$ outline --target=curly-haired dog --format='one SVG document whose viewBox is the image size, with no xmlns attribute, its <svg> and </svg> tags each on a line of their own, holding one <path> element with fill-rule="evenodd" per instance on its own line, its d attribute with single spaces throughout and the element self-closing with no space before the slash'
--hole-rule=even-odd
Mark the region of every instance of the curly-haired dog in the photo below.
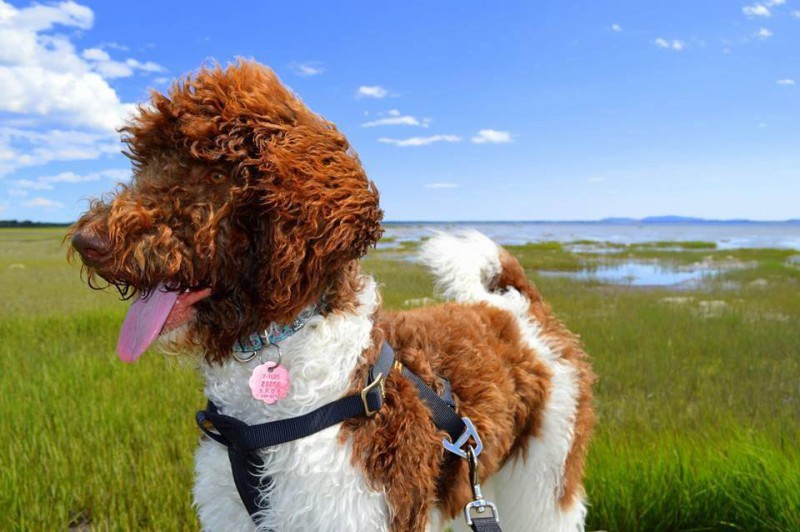
<svg viewBox="0 0 800 532">
<path fill-rule="evenodd" d="M 251 425 L 299 416 L 361 389 L 384 341 L 394 348 L 397 361 L 441 392 L 441 377 L 450 381 L 458 413 L 473 420 L 485 447 L 478 460 L 485 495 L 500 506 L 503 527 L 507 531 L 582 530 L 585 513 L 582 476 L 593 416 L 591 400 L 592 373 L 577 339 L 554 317 L 515 259 L 485 237 L 475 232 L 436 236 L 423 245 L 422 261 L 432 268 L 443 294 L 455 302 L 404 312 L 383 311 L 375 280 L 360 273 L 358 260 L 382 235 L 378 194 L 344 136 L 330 123 L 310 111 L 265 67 L 242 60 L 227 68 L 206 68 L 174 85 L 166 95 L 156 93 L 123 130 L 134 171 L 133 180 L 107 199 L 95 201 L 72 229 L 72 245 L 82 258 L 92 287 L 101 278 L 130 296 L 136 296 L 120 333 L 119 352 L 124 361 L 135 361 L 157 337 L 169 349 L 195 354 L 206 383 L 205 392 L 221 413 Z M 261 451 L 259 508 L 252 519 L 236 491 L 226 448 L 204 436 L 197 451 L 194 497 L 202 527 L 212 530 L 258 530 L 417 531 L 465 526 L 457 516 L 472 497 L 466 461 L 443 450 L 442 437 L 413 382 L 394 370 L 384 381 L 384 403 L 375 416 L 358 416 L 305 437 Z M 248 385 L 255 368 L 271 360 L 288 371 L 286 395 L 265 401 Z M 256 350 L 249 360 L 235 349 L 255 332 L 283 330 L 291 323 L 301 324 L 279 338 L 280 360 L 275 349 Z"/>
</svg>

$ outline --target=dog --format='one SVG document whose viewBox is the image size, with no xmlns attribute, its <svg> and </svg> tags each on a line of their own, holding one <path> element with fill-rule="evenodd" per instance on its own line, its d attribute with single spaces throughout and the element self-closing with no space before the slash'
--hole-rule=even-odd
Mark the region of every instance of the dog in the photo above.
<svg viewBox="0 0 800 532">
<path fill-rule="evenodd" d="M 79 253 L 90 287 L 115 286 L 124 297 L 134 299 L 121 330 L 118 348 L 122 360 L 133 363 L 152 343 L 196 360 L 205 381 L 205 393 L 220 413 L 250 425 L 297 417 L 361 390 L 385 343 L 394 350 L 395 368 L 405 367 L 440 395 L 449 384 L 456 413 L 471 420 L 484 446 L 477 460 L 483 495 L 497 504 L 505 531 L 583 531 L 586 505 L 582 482 L 587 449 L 594 422 L 591 387 L 595 377 L 579 341 L 553 315 L 515 257 L 478 232 L 441 233 L 424 242 L 419 259 L 433 271 L 439 291 L 451 302 L 402 312 L 382 310 L 376 280 L 360 272 L 359 261 L 382 235 L 379 195 L 343 134 L 331 123 L 308 109 L 267 67 L 241 59 L 228 67 L 207 66 L 173 84 L 166 94 L 155 92 L 121 131 L 133 169 L 132 180 L 104 198 L 94 200 L 70 231 L 72 253 Z M 227 449 L 212 437 L 202 437 L 195 458 L 194 501 L 202 527 L 207 530 L 393 531 L 462 530 L 466 526 L 460 516 L 466 504 L 475 499 L 468 461 L 443 449 L 443 437 L 416 385 L 398 370 L 381 381 L 383 404 L 375 415 L 357 415 L 312 434 L 258 451 L 256 511 L 251 516 L 237 490 Z M 286 382 L 268 401 L 248 385 L 260 366 L 282 368 Z M 259 331 L 283 332 L 280 338 L 248 353 L 236 349 Z"/>
</svg>

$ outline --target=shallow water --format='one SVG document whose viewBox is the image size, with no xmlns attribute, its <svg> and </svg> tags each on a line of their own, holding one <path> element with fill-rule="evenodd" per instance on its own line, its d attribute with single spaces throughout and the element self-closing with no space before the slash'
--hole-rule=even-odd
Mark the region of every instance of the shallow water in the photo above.
<svg viewBox="0 0 800 532">
<path fill-rule="evenodd" d="M 438 222 L 385 223 L 386 235 L 395 241 L 384 245 L 392 246 L 401 241 L 418 241 L 424 237 L 428 237 L 438 230 L 477 229 L 501 244 L 511 245 L 545 241 L 572 242 L 581 240 L 622 244 L 630 244 L 661 241 L 706 241 L 716 243 L 719 249 L 755 248 L 787 248 L 800 250 L 800 224 L 776 222 L 753 223 L 659 224 L 552 223 L 542 222 L 470 222 L 444 223 Z"/>
<path fill-rule="evenodd" d="M 721 272 L 723 268 L 712 268 L 701 266 L 684 267 L 678 268 L 655 263 L 648 263 L 633 261 L 627 261 L 618 263 L 605 264 L 593 269 L 587 269 L 573 272 L 555 271 L 540 271 L 539 273 L 546 276 L 561 277 L 566 277 L 584 281 L 597 281 L 605 283 L 632 286 L 679 286 L 694 287 Z"/>
</svg>

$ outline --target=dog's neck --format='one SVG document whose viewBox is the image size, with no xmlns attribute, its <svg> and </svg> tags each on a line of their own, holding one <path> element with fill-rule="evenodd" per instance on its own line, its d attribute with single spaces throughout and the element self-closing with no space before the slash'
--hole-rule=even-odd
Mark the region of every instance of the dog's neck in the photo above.
<svg viewBox="0 0 800 532">
<path fill-rule="evenodd" d="M 249 384 L 250 375 L 257 366 L 277 359 L 276 349 L 265 348 L 248 362 L 240 362 L 232 356 L 220 363 L 212 364 L 201 362 L 201 370 L 205 379 L 205 394 L 226 414 L 252 424 L 302 415 L 344 395 L 348 388 L 353 370 L 363 361 L 364 351 L 371 345 L 372 317 L 377 308 L 379 299 L 374 279 L 358 275 L 348 286 L 359 288 L 353 291 L 354 300 L 347 308 L 334 309 L 323 315 L 317 315 L 309 319 L 303 327 L 280 343 L 282 365 L 288 370 L 290 382 L 287 396 L 271 405 L 253 397 Z"/>
</svg>

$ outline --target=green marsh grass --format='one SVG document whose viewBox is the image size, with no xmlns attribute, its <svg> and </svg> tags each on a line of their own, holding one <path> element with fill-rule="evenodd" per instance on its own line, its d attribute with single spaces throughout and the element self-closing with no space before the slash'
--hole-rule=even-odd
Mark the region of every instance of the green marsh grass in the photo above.
<svg viewBox="0 0 800 532">
<path fill-rule="evenodd" d="M 632 244 L 628 247 L 632 249 L 653 249 L 662 248 L 686 250 L 712 250 L 717 248 L 717 244 L 714 242 L 696 241 L 677 241 L 673 242 L 669 241 L 656 241 L 650 242 Z"/>
<path fill-rule="evenodd" d="M 752 263 L 749 268 L 730 271 L 697 290 L 635 289 L 538 275 L 539 269 L 577 270 L 597 259 L 588 254 L 572 254 L 559 244 L 544 243 L 510 248 L 569 327 L 582 335 L 599 377 L 596 390 L 599 424 L 589 458 L 587 484 L 590 505 L 588 530 L 800 530 L 800 356 L 800 270 L 785 263 L 792 253 L 779 250 L 696 250 L 621 249 L 612 256 L 689 264 L 707 257 Z M 200 381 L 192 370 L 150 353 L 133 367 L 119 362 L 114 353 L 117 332 L 127 305 L 111 293 L 92 292 L 80 281 L 77 267 L 66 265 L 61 229 L 0 230 L 0 501 L 0 530 L 50 530 L 77 527 L 87 530 L 197 530 L 197 523 L 191 506 L 192 456 L 198 437 L 192 415 L 203 403 Z M 381 282 L 385 306 L 403 309 L 432 294 L 431 280 L 421 267 L 405 259 L 415 246 L 405 244 L 401 250 L 374 251 L 363 266 Z"/>
</svg>

